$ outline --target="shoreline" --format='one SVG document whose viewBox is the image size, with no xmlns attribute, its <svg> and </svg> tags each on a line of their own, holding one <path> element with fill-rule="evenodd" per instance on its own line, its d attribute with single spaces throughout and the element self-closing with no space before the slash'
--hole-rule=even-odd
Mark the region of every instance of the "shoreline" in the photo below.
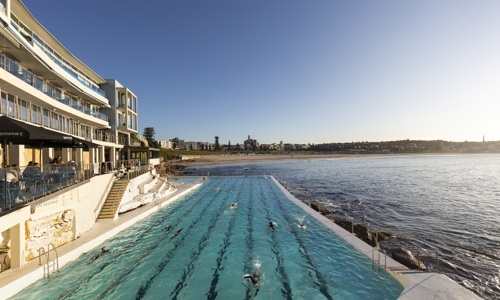
<svg viewBox="0 0 500 300">
<path fill-rule="evenodd" d="M 186 158 L 175 163 L 186 168 L 196 166 L 217 165 L 228 164 L 251 163 L 276 162 L 280 161 L 303 160 L 339 159 L 350 158 L 374 158 L 397 157 L 422 156 L 446 156 L 469 155 L 474 155 L 471 153 L 400 153 L 396 154 L 296 154 L 270 154 L 240 155 L 216 155 L 194 156 L 185 156 Z"/>
</svg>

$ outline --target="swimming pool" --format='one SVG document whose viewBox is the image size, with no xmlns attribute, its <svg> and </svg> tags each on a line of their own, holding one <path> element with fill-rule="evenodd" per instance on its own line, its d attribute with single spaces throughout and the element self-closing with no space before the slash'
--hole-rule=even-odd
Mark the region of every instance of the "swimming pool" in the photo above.
<svg viewBox="0 0 500 300">
<path fill-rule="evenodd" d="M 96 249 L 84 254 L 77 260 L 70 263 L 48 279 L 40 280 L 13 297 L 13 299 L 89 299 L 251 299 L 396 299 L 404 289 L 384 270 L 372 270 L 372 262 L 288 200 L 271 179 L 266 177 L 231 177 L 223 178 L 209 177 L 202 187 L 166 207 L 161 211 L 127 229 L 103 244 L 110 252 L 90 262 L 88 260 L 102 250 Z M 262 272 L 258 289 L 241 276 Z M 274 231 L 269 229 L 269 221 L 276 224 Z M 299 222 L 304 222 L 306 229 L 299 227 Z M 231 208 L 231 203 L 237 203 L 236 208 Z"/>
</svg>

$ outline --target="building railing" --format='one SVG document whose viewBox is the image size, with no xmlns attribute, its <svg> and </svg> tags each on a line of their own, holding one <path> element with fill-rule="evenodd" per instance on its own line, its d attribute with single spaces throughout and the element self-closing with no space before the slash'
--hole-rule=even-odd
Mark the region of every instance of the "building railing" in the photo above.
<svg viewBox="0 0 500 300">
<path fill-rule="evenodd" d="M 27 103 L 26 106 L 21 105 L 20 101 L 16 101 L 12 102 L 7 99 L 2 98 L 0 102 L 0 115 L 5 115 L 11 118 L 27 122 L 31 124 L 38 125 L 42 125 L 60 132 L 73 135 L 90 140 L 93 138 L 80 135 L 76 134 L 71 131 L 74 127 L 72 126 L 65 126 L 66 130 L 62 130 L 59 122 L 52 122 L 53 126 L 47 126 L 48 121 L 44 121 L 46 116 L 42 116 L 42 111 L 34 111 L 31 107 L 30 102 L 24 101 Z M 116 143 L 116 136 L 112 133 L 107 130 L 94 129 L 93 139 L 107 142 Z M 7 93 L 11 95 L 16 96 L 9 92 L 5 91 Z"/>
<path fill-rule="evenodd" d="M 42 165 L 0 168 L 0 214 L 5 214 L 36 200 L 55 192 L 69 188 L 78 183 L 86 181 L 95 176 L 112 173 L 117 177 L 121 178 L 125 177 L 131 179 L 148 172 L 152 170 L 149 165 L 140 165 L 139 159 L 130 159 L 132 160 L 114 161 L 81 165 L 73 161 L 61 164 L 46 164 Z M 14 174 L 13 171 L 18 175 L 16 180 L 10 174 Z"/>
<path fill-rule="evenodd" d="M 2 52 L 0 52 L 0 67 L 21 80 L 31 86 L 42 92 L 53 99 L 57 100 L 57 101 L 83 113 L 105 121 L 109 121 L 108 116 L 100 112 L 91 109 L 87 106 L 78 104 L 79 103 L 67 97 L 63 98 L 60 92 L 57 92 L 57 89 L 50 85 L 44 82 L 39 78 L 31 72 L 13 60 Z"/>
<path fill-rule="evenodd" d="M 55 63 L 61 67 L 65 72 L 96 93 L 104 97 L 105 97 L 105 92 L 98 87 L 83 76 L 78 73 L 69 66 L 60 58 L 58 54 L 53 51 L 50 47 L 46 45 L 44 41 L 39 38 L 36 34 L 32 34 L 32 39 L 39 48 L 43 50 L 46 55 Z"/>
</svg>

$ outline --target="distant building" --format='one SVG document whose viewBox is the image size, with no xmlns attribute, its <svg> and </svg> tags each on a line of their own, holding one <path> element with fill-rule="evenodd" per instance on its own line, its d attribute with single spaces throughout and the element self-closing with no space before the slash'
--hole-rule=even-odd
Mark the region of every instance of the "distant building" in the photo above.
<svg viewBox="0 0 500 300">
<path fill-rule="evenodd" d="M 250 135 L 248 135 L 248 139 L 244 141 L 244 149 L 248 151 L 253 151 L 258 150 L 259 144 L 257 140 L 255 139 L 251 139 Z"/>
<path fill-rule="evenodd" d="M 175 137 L 175 138 L 168 141 L 172 144 L 169 144 L 170 148 L 166 148 L 169 149 L 182 149 L 182 150 L 186 149 L 184 140 L 180 140 L 178 137 Z"/>
</svg>

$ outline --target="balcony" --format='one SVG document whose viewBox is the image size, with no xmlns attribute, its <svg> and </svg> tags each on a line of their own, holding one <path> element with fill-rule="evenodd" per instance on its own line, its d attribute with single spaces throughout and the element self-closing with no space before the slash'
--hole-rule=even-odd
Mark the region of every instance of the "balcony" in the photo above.
<svg viewBox="0 0 500 300">
<path fill-rule="evenodd" d="M 78 102 L 72 101 L 68 98 L 61 97 L 61 92 L 57 93 L 55 88 L 47 84 L 42 81 L 32 73 L 7 56 L 0 52 L 0 66 L 8 72 L 24 82 L 42 92 L 53 99 L 85 114 L 99 119 L 104 121 L 109 122 L 109 118 L 104 114 L 93 110 L 89 108 L 91 107 L 80 105 Z M 5 64 L 3 63 L 5 60 Z"/>
</svg>

